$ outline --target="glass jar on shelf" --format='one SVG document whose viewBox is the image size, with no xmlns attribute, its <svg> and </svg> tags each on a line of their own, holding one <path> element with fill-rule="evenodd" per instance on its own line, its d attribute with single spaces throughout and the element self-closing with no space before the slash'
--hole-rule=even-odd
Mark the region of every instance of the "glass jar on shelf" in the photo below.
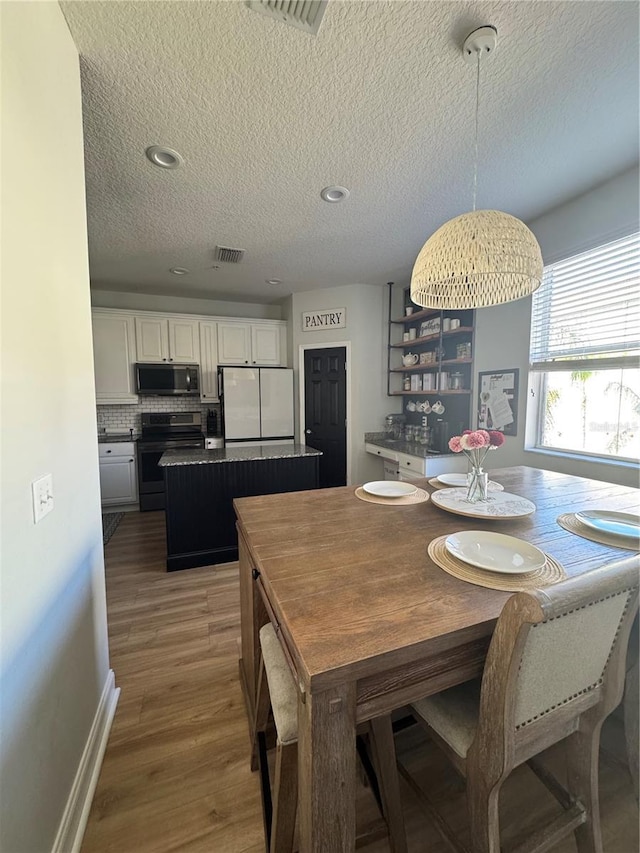
<svg viewBox="0 0 640 853">
<path fill-rule="evenodd" d="M 449 376 L 449 389 L 453 391 L 459 391 L 464 389 L 464 377 L 463 373 L 459 372 L 452 372 Z"/>
</svg>

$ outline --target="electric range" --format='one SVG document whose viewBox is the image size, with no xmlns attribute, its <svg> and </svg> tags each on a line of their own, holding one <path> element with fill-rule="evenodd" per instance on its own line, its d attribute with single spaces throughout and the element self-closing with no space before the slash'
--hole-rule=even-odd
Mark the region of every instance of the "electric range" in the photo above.
<svg viewBox="0 0 640 853">
<path fill-rule="evenodd" d="M 171 449 L 196 449 L 205 447 L 200 412 L 150 412 L 141 414 L 141 435 L 137 442 L 139 499 L 141 511 L 164 509 L 165 500 L 163 472 L 158 463 L 164 452 Z"/>
</svg>

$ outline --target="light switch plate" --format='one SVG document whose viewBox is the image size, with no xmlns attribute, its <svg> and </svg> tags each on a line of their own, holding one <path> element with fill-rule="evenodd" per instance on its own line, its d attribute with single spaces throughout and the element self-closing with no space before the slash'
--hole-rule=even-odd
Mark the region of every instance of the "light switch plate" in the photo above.
<svg viewBox="0 0 640 853">
<path fill-rule="evenodd" d="M 53 510 L 54 503 L 53 498 L 53 486 L 51 474 L 47 474 L 32 482 L 32 488 L 33 504 L 34 522 L 37 523 L 49 513 Z"/>
</svg>

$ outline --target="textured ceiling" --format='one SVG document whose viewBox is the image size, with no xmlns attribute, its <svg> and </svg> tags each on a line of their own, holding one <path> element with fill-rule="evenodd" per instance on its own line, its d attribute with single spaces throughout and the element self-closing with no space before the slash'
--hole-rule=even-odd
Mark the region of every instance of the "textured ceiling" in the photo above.
<svg viewBox="0 0 640 853">
<path fill-rule="evenodd" d="M 471 207 L 475 86 L 475 69 L 461 61 L 461 43 L 470 30 L 489 22 L 498 28 L 498 51 L 482 66 L 478 206 L 501 209 L 528 220 L 633 165 L 638 160 L 638 4 L 634 2 L 526 2 L 399 2 L 331 0 L 316 38 L 248 9 L 243 2 L 94 2 L 61 3 L 81 56 L 84 98 L 86 166 L 92 286 L 106 289 L 270 302 L 292 292 L 349 283 L 376 284 L 407 279 L 421 244 L 443 221 Z M 184 166 L 174 171 L 157 169 L 143 155 L 150 144 L 168 145 L 183 154 Z M 247 254 L 242 264 L 212 269 L 215 244 L 244 248 Z M 351 198 L 340 204 L 323 203 L 318 192 L 329 183 L 349 187 Z M 179 279 L 168 272 L 171 266 L 187 267 L 191 274 Z M 277 288 L 264 283 L 267 277 L 283 280 Z"/>
</svg>

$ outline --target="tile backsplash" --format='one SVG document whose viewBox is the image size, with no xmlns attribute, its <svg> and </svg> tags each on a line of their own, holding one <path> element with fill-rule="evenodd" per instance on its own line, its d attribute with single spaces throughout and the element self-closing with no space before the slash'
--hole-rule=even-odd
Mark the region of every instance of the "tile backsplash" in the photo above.
<svg viewBox="0 0 640 853">
<path fill-rule="evenodd" d="M 141 427 L 141 413 L 146 412 L 191 412 L 200 411 L 202 416 L 202 423 L 203 431 L 206 431 L 206 419 L 209 408 L 217 411 L 219 432 L 221 423 L 219 403 L 211 403 L 203 406 L 199 400 L 186 397 L 147 396 L 142 403 L 131 405 L 97 405 L 97 424 L 98 432 L 110 431 L 108 432 L 119 431 L 125 433 L 133 428 L 135 434 L 139 434 Z"/>
</svg>

